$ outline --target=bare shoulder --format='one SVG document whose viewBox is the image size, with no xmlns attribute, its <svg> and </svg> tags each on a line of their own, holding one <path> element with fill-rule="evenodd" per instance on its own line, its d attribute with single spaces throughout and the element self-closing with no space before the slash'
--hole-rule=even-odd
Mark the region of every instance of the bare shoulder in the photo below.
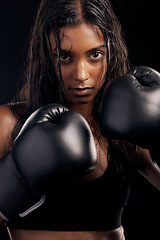
<svg viewBox="0 0 160 240">
<path fill-rule="evenodd" d="M 1 157 L 10 149 L 10 145 L 12 132 L 18 120 L 13 114 L 8 105 L 1 105 L 0 108 L 0 157 Z"/>
</svg>

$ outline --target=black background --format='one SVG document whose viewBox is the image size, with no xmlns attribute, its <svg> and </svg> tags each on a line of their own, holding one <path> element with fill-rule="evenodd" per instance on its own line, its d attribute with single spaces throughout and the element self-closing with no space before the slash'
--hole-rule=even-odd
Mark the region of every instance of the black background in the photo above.
<svg viewBox="0 0 160 240">
<path fill-rule="evenodd" d="M 8 102 L 15 96 L 17 87 L 16 84 L 21 75 L 23 68 L 23 62 L 25 55 L 24 50 L 24 46 L 27 45 L 27 39 L 36 13 L 36 9 L 39 4 L 40 0 L 0 0 L 0 105 Z M 149 1 L 141 0 L 136 0 L 132 1 L 128 0 L 112 0 L 113 7 L 122 25 L 123 30 L 126 43 L 128 48 L 130 60 L 132 65 L 145 65 L 153 68 L 160 72 L 160 63 L 159 59 L 160 53 L 160 33 L 159 35 L 160 25 L 159 2 L 156 0 Z M 150 183 L 139 174 L 135 173 L 132 177 L 132 184 L 131 193 L 127 207 L 125 209 L 123 217 L 123 225 L 125 229 L 126 240 L 152 240 L 159 239 L 160 217 L 160 194 L 158 190 L 153 187 Z M 9 240 L 5 228 L 0 233 L 0 240 Z"/>
</svg>

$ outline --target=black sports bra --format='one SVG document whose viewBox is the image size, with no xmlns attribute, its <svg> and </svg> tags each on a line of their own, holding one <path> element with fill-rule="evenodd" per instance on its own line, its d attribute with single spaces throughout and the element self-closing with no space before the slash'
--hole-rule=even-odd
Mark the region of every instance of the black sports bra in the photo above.
<svg viewBox="0 0 160 240">
<path fill-rule="evenodd" d="M 17 229 L 36 230 L 61 231 L 85 231 L 112 230 L 119 227 L 121 224 L 121 220 L 123 209 L 127 202 L 129 194 L 130 187 L 129 174 L 117 174 L 112 163 L 111 158 L 110 160 L 107 169 L 101 177 L 91 182 L 78 182 L 58 184 L 53 188 L 52 192 L 46 192 L 46 202 L 39 208 L 25 217 L 18 216 L 11 221 L 7 222 L 8 227 Z"/>
</svg>

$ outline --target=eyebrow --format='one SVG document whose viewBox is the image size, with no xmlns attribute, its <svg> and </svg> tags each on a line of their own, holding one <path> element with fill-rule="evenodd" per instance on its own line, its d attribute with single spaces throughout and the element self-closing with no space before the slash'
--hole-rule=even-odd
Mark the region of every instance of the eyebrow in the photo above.
<svg viewBox="0 0 160 240">
<path fill-rule="evenodd" d="M 88 53 L 96 51 L 100 49 L 101 48 L 105 48 L 105 45 L 102 45 L 98 46 L 87 51 L 86 52 L 87 55 Z M 71 51 L 71 49 L 69 50 L 64 49 L 60 48 L 60 51 L 66 53 Z M 52 50 L 56 51 L 56 47 L 55 49 Z"/>
<path fill-rule="evenodd" d="M 101 45 L 99 46 L 98 46 L 87 51 L 86 53 L 88 54 L 88 53 L 96 51 L 100 49 L 101 48 L 105 48 L 105 45 Z"/>
</svg>

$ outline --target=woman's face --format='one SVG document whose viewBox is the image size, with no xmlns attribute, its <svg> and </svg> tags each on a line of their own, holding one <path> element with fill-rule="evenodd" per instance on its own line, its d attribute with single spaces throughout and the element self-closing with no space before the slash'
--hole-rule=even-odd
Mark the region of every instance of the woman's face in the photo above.
<svg viewBox="0 0 160 240">
<path fill-rule="evenodd" d="M 71 106 L 88 103 L 93 104 L 96 95 L 103 84 L 105 79 L 107 65 L 106 58 L 106 50 L 104 41 L 103 36 L 100 30 L 96 27 L 88 24 L 83 23 L 76 26 L 68 26 L 62 29 L 60 35 L 60 56 L 61 70 L 63 81 L 64 87 L 68 98 L 70 102 Z M 56 45 L 52 31 L 49 36 L 51 45 L 55 59 L 57 54 L 56 49 Z"/>
</svg>

